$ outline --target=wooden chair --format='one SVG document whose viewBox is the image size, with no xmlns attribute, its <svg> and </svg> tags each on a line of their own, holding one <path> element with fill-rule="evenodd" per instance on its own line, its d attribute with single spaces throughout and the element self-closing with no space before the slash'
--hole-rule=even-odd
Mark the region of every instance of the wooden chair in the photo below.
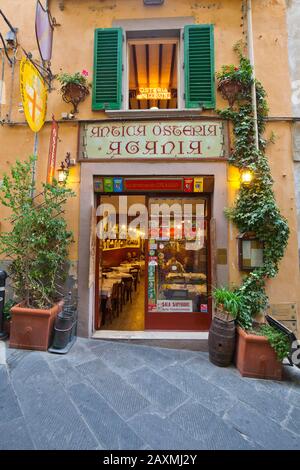
<svg viewBox="0 0 300 470">
<path fill-rule="evenodd" d="M 134 282 L 134 288 L 136 292 L 137 289 L 138 280 L 139 274 L 139 270 L 136 268 L 131 268 L 130 270 L 130 274 L 132 275 L 134 279 L 133 284 Z"/>
<path fill-rule="evenodd" d="M 123 309 L 123 293 L 124 287 L 123 282 L 119 282 L 121 283 L 118 283 L 118 309 L 119 313 L 121 313 Z"/>
<path fill-rule="evenodd" d="M 119 287 L 118 283 L 114 283 L 113 285 L 111 297 L 112 314 L 112 318 L 114 318 L 118 317 L 120 312 L 119 299 Z"/>
<path fill-rule="evenodd" d="M 133 279 L 131 278 L 124 278 L 124 293 L 123 302 L 125 303 L 129 301 L 129 299 L 131 304 L 132 302 L 132 293 Z"/>
</svg>

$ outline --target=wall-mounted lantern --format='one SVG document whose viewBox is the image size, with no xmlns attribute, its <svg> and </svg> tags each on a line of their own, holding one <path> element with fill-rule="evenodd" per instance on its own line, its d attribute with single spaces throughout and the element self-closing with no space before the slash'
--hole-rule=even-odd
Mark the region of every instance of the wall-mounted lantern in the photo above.
<svg viewBox="0 0 300 470">
<path fill-rule="evenodd" d="M 237 237 L 238 243 L 239 267 L 240 271 L 251 271 L 256 268 L 262 267 L 264 263 L 263 257 L 264 249 L 264 244 L 257 237 L 253 232 L 246 232 L 241 234 Z"/>
<path fill-rule="evenodd" d="M 242 185 L 249 186 L 252 182 L 254 178 L 253 170 L 252 172 L 250 169 L 244 168 L 246 169 L 242 169 L 240 174 L 241 182 Z"/>
<path fill-rule="evenodd" d="M 71 166 L 75 166 L 76 163 L 75 160 L 74 160 L 70 158 L 71 156 L 70 152 L 68 152 L 65 159 L 61 164 L 60 168 L 58 170 L 58 182 L 60 183 L 64 183 L 67 181 L 69 174 L 69 169 Z"/>
</svg>

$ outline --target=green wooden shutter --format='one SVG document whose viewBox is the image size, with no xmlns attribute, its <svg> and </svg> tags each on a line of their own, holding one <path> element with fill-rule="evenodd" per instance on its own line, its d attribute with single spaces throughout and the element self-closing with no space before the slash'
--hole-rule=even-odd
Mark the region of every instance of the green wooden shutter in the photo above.
<svg viewBox="0 0 300 470">
<path fill-rule="evenodd" d="M 197 108 L 202 107 L 207 109 L 215 107 L 215 81 L 214 58 L 214 42 L 213 25 L 189 25 L 184 27 L 184 56 L 185 78 L 185 98 L 186 108 Z"/>
<path fill-rule="evenodd" d="M 92 110 L 115 109 L 121 109 L 122 99 L 122 28 L 110 28 L 102 29 L 100 28 L 95 30 L 94 61 L 93 97 L 92 102 Z"/>
</svg>

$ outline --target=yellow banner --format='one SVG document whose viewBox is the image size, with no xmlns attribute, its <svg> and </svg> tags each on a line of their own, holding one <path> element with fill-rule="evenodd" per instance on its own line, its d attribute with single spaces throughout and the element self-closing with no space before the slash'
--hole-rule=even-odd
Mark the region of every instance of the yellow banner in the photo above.
<svg viewBox="0 0 300 470">
<path fill-rule="evenodd" d="M 27 59 L 23 58 L 20 65 L 20 87 L 24 111 L 27 122 L 33 132 L 38 132 L 43 126 L 46 118 L 47 100 L 47 89 L 43 78 L 34 65 Z"/>
</svg>

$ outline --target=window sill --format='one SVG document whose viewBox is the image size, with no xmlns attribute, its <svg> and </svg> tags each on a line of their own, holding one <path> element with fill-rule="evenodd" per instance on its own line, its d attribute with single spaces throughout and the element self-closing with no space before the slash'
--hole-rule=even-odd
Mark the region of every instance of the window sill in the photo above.
<svg viewBox="0 0 300 470">
<path fill-rule="evenodd" d="M 178 117 L 183 118 L 185 117 L 190 118 L 194 117 L 195 118 L 203 117 L 202 113 L 203 109 L 199 108 L 200 109 L 171 109 L 167 110 L 163 109 L 159 110 L 106 110 L 105 112 L 107 116 L 114 118 L 139 118 L 143 119 L 150 118 L 148 119 L 159 118 L 174 118 Z"/>
</svg>

